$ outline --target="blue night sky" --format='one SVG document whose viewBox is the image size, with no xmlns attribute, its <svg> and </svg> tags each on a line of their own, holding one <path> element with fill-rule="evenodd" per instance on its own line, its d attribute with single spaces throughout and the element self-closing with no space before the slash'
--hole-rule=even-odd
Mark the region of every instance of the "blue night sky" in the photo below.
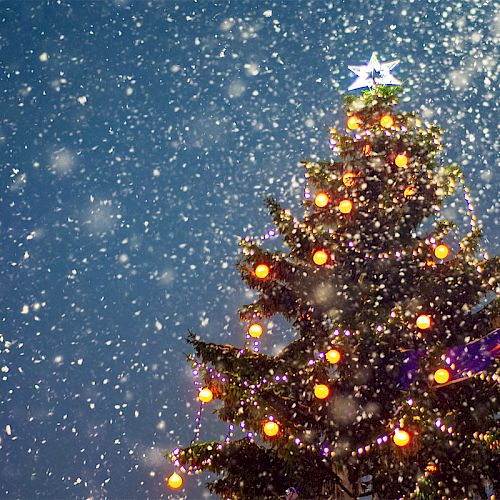
<svg viewBox="0 0 500 500">
<path fill-rule="evenodd" d="M 261 201 L 270 193 L 299 215 L 304 183 L 298 163 L 303 157 L 329 159 L 328 127 L 343 125 L 342 98 L 354 78 L 346 66 L 366 63 L 374 50 L 381 60 L 402 59 L 394 72 L 406 84 L 401 109 L 414 110 L 444 128 L 445 161 L 463 166 L 491 254 L 499 245 L 497 108 L 498 94 L 496 75 L 500 19 L 491 1 L 394 0 L 269 2 L 253 0 L 223 1 L 15 1 L 0 1 L 1 101 L 0 144 L 2 157 L 0 203 L 0 498 L 203 498 L 203 476 L 189 476 L 181 493 L 171 494 L 164 479 L 174 470 L 161 454 L 192 439 L 197 406 L 184 337 L 190 329 L 210 340 L 241 345 L 244 341 L 244 329 L 235 310 L 252 299 L 237 272 L 238 236 L 263 234 L 272 226 Z M 275 351 L 291 336 L 289 328 L 277 320 L 263 347 Z M 219 439 L 225 430 L 208 411 L 203 417 L 202 438 Z M 457 196 L 444 211 L 466 232 L 463 197 Z"/>
</svg>

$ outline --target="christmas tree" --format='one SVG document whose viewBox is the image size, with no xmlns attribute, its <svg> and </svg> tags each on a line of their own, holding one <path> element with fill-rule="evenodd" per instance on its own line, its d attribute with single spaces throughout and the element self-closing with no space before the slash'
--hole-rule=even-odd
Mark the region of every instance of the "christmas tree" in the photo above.
<svg viewBox="0 0 500 500">
<path fill-rule="evenodd" d="M 267 238 L 242 240 L 241 277 L 260 297 L 238 311 L 248 333 L 245 348 L 204 342 L 191 333 L 188 340 L 196 355 L 189 357 L 200 380 L 199 397 L 201 408 L 220 400 L 215 413 L 230 426 L 227 438 L 221 442 L 194 442 L 188 447 L 175 449 L 169 456 L 181 473 L 210 470 L 219 476 L 207 487 L 222 498 L 238 499 L 313 498 L 355 498 L 365 492 L 382 499 L 484 496 L 486 484 L 498 492 L 498 419 L 497 381 L 498 331 L 499 301 L 495 294 L 499 260 L 480 252 L 481 234 L 460 168 L 442 165 L 439 128 L 422 123 L 414 113 L 401 112 L 396 107 L 401 90 L 391 72 L 397 61 L 380 64 L 374 55 L 367 66 L 350 67 L 359 77 L 350 88 L 369 87 L 366 91 L 345 96 L 346 132 L 330 131 L 331 161 L 303 162 L 306 180 L 304 217 L 296 218 L 272 198 L 266 202 L 287 251 L 265 250 Z M 281 314 L 296 332 L 296 338 L 276 355 L 259 353 L 259 336 L 265 335 L 266 321 Z M 465 237 L 458 238 L 454 223 L 440 217 L 442 202 L 458 188 L 464 188 L 471 229 Z M 183 483 L 177 472 L 168 481 L 174 489 Z"/>
</svg>

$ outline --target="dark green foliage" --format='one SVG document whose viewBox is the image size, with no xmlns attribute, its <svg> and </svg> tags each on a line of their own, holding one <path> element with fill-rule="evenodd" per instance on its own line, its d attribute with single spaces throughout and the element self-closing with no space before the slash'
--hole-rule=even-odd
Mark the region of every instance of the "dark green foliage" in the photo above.
<svg viewBox="0 0 500 500">
<path fill-rule="evenodd" d="M 325 482 L 330 482 L 334 485 L 339 484 L 340 480 L 317 455 L 306 451 L 301 451 L 296 455 L 275 453 L 268 449 L 257 445 L 245 438 L 223 446 L 216 442 L 196 444 L 185 451 L 181 451 L 179 457 L 182 462 L 189 462 L 194 466 L 220 474 L 227 471 L 228 475 L 209 484 L 209 490 L 224 498 L 269 500 L 283 497 L 287 488 L 293 483 L 301 491 L 308 491 L 308 498 L 324 498 L 321 485 Z M 315 474 L 310 474 L 313 469 Z"/>
</svg>

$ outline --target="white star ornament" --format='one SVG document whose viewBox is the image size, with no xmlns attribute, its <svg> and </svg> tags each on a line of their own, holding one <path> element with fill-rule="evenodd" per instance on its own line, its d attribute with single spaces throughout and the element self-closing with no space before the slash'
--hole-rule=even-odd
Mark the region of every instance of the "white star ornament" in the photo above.
<svg viewBox="0 0 500 500">
<path fill-rule="evenodd" d="M 353 90 L 366 87 L 370 88 L 376 85 L 398 85 L 402 83 L 391 74 L 391 70 L 401 61 L 396 60 L 380 63 L 375 52 L 372 55 L 368 64 L 359 66 L 348 66 L 349 70 L 356 74 L 358 77 L 349 88 L 348 90 Z"/>
</svg>

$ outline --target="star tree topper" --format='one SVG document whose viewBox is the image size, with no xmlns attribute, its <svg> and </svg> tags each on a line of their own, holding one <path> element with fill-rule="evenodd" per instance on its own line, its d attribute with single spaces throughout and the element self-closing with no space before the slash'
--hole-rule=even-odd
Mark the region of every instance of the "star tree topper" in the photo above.
<svg viewBox="0 0 500 500">
<path fill-rule="evenodd" d="M 402 83 L 391 74 L 391 70 L 401 61 L 397 60 L 381 63 L 380 63 L 375 52 L 373 52 L 369 62 L 367 65 L 357 66 L 348 66 L 349 70 L 356 74 L 358 77 L 349 88 L 348 90 L 353 90 L 367 87 L 371 88 L 375 85 L 398 85 Z"/>
</svg>

